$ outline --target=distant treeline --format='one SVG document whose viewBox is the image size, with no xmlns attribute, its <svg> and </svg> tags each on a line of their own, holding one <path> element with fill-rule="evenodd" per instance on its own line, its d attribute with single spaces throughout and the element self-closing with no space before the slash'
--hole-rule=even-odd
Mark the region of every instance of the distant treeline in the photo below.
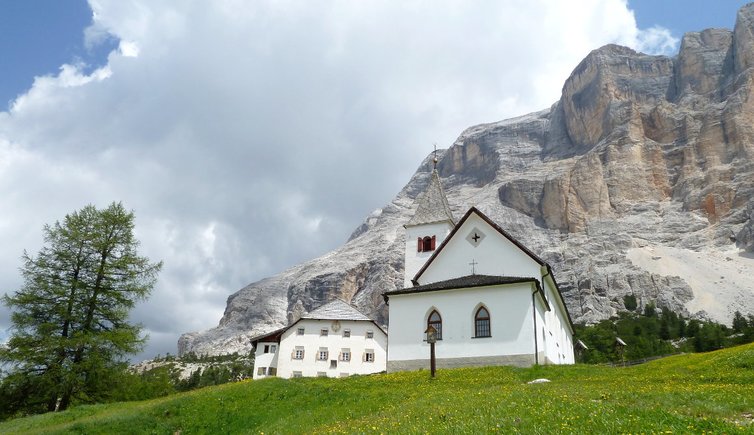
<svg viewBox="0 0 754 435">
<path fill-rule="evenodd" d="M 731 327 L 711 321 L 686 318 L 666 308 L 658 309 L 654 303 L 646 304 L 643 310 L 639 310 L 635 296 L 629 295 L 624 298 L 624 305 L 628 311 L 622 312 L 616 316 L 593 325 L 575 324 L 575 340 L 581 340 L 588 348 L 577 353 L 577 361 L 585 363 L 599 363 L 637 360 L 649 357 L 685 352 L 705 352 L 754 341 L 754 315 L 750 314 L 746 316 L 736 310 Z M 627 345 L 616 345 L 618 337 Z"/>
<path fill-rule="evenodd" d="M 165 396 L 179 392 L 236 381 L 252 377 L 254 362 L 253 353 L 246 355 L 232 354 L 217 356 L 201 356 L 191 353 L 181 357 L 169 355 L 162 357 L 158 355 L 152 362 L 157 363 L 156 367 L 140 372 L 134 370 L 123 364 L 120 371 L 113 371 L 109 377 L 100 381 L 103 385 L 103 391 L 96 401 L 98 403 L 108 403 L 126 401 L 140 401 Z M 23 398 L 14 396 L 25 393 L 25 389 L 17 388 L 0 371 L 0 420 L 36 413 L 15 405 Z M 203 366 L 194 370 L 188 378 L 180 379 L 181 364 L 197 363 Z"/>
<path fill-rule="evenodd" d="M 198 355 L 194 353 L 189 353 L 181 357 L 173 356 L 169 354 L 164 357 L 159 355 L 151 361 L 155 363 L 161 363 L 157 367 L 138 373 L 131 371 L 124 373 L 124 377 L 128 378 L 128 382 L 122 387 L 117 401 L 128 400 L 144 400 L 179 392 L 251 378 L 253 374 L 254 362 L 253 353 L 246 355 L 240 355 L 236 353 L 216 356 Z M 188 378 L 180 379 L 180 364 L 198 363 L 203 366 L 194 370 Z"/>
</svg>

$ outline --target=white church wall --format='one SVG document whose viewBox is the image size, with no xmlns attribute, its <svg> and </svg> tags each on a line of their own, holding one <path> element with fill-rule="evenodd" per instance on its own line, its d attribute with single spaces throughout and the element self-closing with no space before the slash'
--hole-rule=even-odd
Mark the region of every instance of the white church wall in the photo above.
<svg viewBox="0 0 754 435">
<path fill-rule="evenodd" d="M 391 296 L 389 301 L 390 313 L 390 344 L 388 356 L 391 365 L 398 367 L 401 361 L 429 360 L 429 345 L 424 341 L 428 315 L 435 308 L 442 317 L 442 339 L 436 344 L 436 355 L 438 359 L 461 358 L 481 358 L 505 355 L 529 355 L 533 362 L 534 344 L 534 332 L 532 304 L 532 286 L 529 282 L 502 286 L 494 286 L 446 291 L 438 291 Z M 474 316 L 480 303 L 484 304 L 490 315 L 491 337 L 474 338 Z"/>
<path fill-rule="evenodd" d="M 547 354 L 547 338 L 549 335 L 547 331 L 547 318 L 548 312 L 546 307 L 540 299 L 539 295 L 535 295 L 536 313 L 536 326 L 537 354 L 536 362 L 543 365 L 546 360 Z"/>
<path fill-rule="evenodd" d="M 427 268 L 419 280 L 420 284 L 426 284 L 451 279 L 472 274 L 472 262 L 477 263 L 473 267 L 475 274 L 517 277 L 532 277 L 541 280 L 540 265 L 513 243 L 475 214 L 471 214 L 444 248 L 441 254 Z M 478 243 L 473 243 L 468 240 L 468 236 L 473 235 L 474 229 L 482 237 Z"/>
<path fill-rule="evenodd" d="M 545 278 L 543 289 L 550 304 L 551 309 L 547 314 L 545 319 L 552 337 L 551 344 L 547 354 L 549 361 L 553 363 L 570 364 L 575 362 L 573 351 L 572 338 L 572 331 L 569 324 L 566 310 L 551 280 Z"/>
<path fill-rule="evenodd" d="M 372 322 L 341 320 L 337 331 L 333 330 L 333 320 L 302 319 L 282 334 L 278 355 L 278 364 L 277 377 L 290 378 L 295 376 L 310 377 L 320 376 L 339 377 L 360 374 L 378 373 L 386 370 L 387 335 Z M 322 361 L 318 359 L 320 350 L 327 350 L 327 359 Z M 342 361 L 342 353 L 347 349 L 350 354 L 350 361 Z M 303 349 L 303 358 L 296 359 L 296 349 Z M 373 356 L 373 361 L 365 361 L 365 355 L 369 351 Z M 327 335 L 322 335 L 322 330 L 327 330 Z M 299 335 L 300 328 L 303 328 L 303 334 Z M 346 331 L 350 331 L 350 336 L 345 336 Z"/>
<path fill-rule="evenodd" d="M 436 242 L 435 247 L 438 248 L 453 228 L 447 221 L 440 223 L 428 224 L 406 227 L 406 233 L 405 254 L 404 287 L 412 287 L 411 280 L 419 270 L 436 250 L 419 252 L 417 248 L 417 239 L 427 236 L 431 237 L 436 235 Z"/>
</svg>

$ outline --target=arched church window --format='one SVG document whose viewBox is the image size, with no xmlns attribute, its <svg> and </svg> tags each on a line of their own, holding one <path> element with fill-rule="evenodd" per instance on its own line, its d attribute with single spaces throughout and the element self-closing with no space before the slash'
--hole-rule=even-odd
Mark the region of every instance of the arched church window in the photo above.
<svg viewBox="0 0 754 435">
<path fill-rule="evenodd" d="M 475 317 L 475 337 L 491 337 L 490 316 L 488 310 L 483 306 L 476 311 Z"/>
<path fill-rule="evenodd" d="M 427 327 L 432 326 L 437 332 L 437 339 L 440 340 L 442 339 L 442 320 L 440 315 L 435 309 L 431 313 L 428 318 Z"/>
</svg>

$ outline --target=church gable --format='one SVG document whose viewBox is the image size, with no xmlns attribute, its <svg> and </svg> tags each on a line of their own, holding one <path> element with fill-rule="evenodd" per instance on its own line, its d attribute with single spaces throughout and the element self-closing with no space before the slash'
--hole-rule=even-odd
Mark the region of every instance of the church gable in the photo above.
<svg viewBox="0 0 754 435">
<path fill-rule="evenodd" d="M 487 275 L 541 278 L 541 269 L 545 263 L 477 209 L 472 207 L 460 221 L 415 276 L 412 281 L 417 286 L 474 274 Z"/>
</svg>

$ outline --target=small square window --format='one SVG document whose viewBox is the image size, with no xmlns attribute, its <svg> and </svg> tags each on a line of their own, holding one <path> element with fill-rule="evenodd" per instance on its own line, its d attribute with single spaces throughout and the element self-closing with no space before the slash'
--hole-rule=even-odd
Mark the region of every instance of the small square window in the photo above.
<svg viewBox="0 0 754 435">
<path fill-rule="evenodd" d="M 337 367 L 337 360 L 330 360 L 330 369 L 336 369 Z"/>
<path fill-rule="evenodd" d="M 374 333 L 374 332 L 370 330 L 366 332 L 366 338 L 369 339 L 373 339 Z"/>
<path fill-rule="evenodd" d="M 341 352 L 340 356 L 340 360 L 346 362 L 350 361 L 351 359 L 351 354 L 350 349 L 343 349 Z"/>
<path fill-rule="evenodd" d="M 264 345 L 264 348 L 263 353 L 270 353 L 270 345 Z"/>
<path fill-rule="evenodd" d="M 271 345 L 270 348 L 270 353 L 275 353 L 277 349 L 277 346 L 275 345 Z"/>
<path fill-rule="evenodd" d="M 302 372 L 300 371 L 294 371 L 293 374 L 293 378 L 301 378 L 302 376 Z"/>
<path fill-rule="evenodd" d="M 304 335 L 305 332 L 305 328 L 298 328 L 297 331 L 297 335 Z"/>
<path fill-rule="evenodd" d="M 317 377 L 327 377 L 327 376 L 326 372 L 317 372 Z"/>
<path fill-rule="evenodd" d="M 318 360 L 321 361 L 327 361 L 328 359 L 328 353 L 330 353 L 326 350 L 320 350 L 318 354 Z"/>
<path fill-rule="evenodd" d="M 349 373 L 341 373 L 338 375 L 342 378 L 348 377 L 349 375 Z"/>
<path fill-rule="evenodd" d="M 320 335 L 323 336 L 328 336 L 328 329 L 324 328 L 322 330 L 321 328 Z"/>
<path fill-rule="evenodd" d="M 343 337 L 345 338 L 349 338 L 351 336 L 351 332 L 350 329 L 345 329 L 343 332 Z"/>
<path fill-rule="evenodd" d="M 257 371 L 257 375 L 265 375 L 266 373 L 266 368 L 264 367 L 259 367 Z"/>
<path fill-rule="evenodd" d="M 367 362 L 374 362 L 374 352 L 372 351 L 367 351 L 364 356 L 364 361 Z"/>
<path fill-rule="evenodd" d="M 302 360 L 304 357 L 304 348 L 302 347 L 298 347 L 294 350 L 293 359 Z"/>
</svg>

